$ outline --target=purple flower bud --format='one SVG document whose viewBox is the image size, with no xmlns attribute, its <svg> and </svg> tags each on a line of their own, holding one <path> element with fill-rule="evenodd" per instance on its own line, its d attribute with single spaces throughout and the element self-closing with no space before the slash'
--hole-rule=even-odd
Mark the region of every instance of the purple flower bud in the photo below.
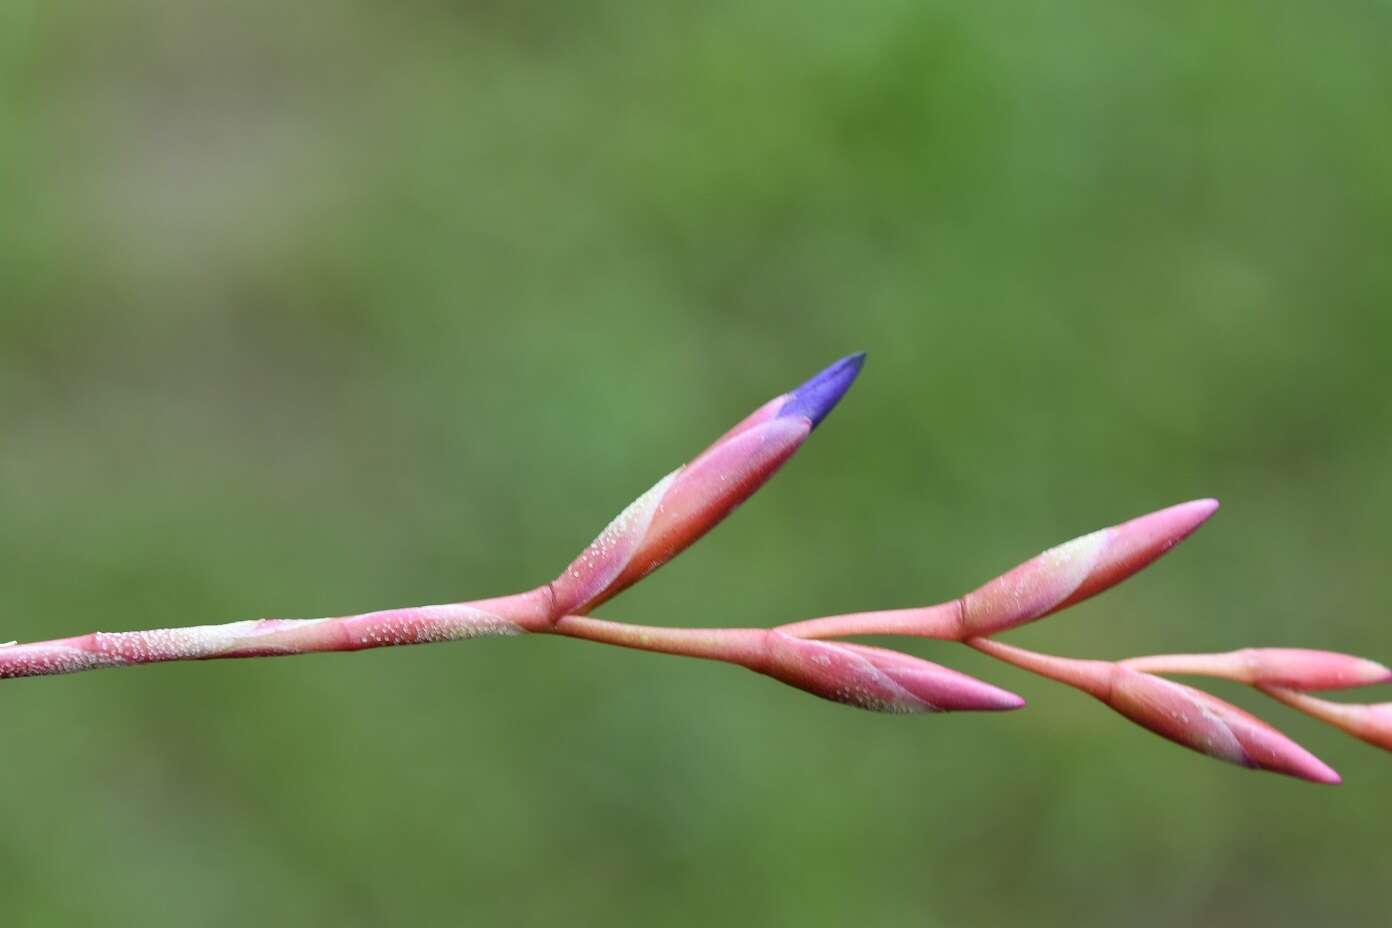
<svg viewBox="0 0 1392 928">
<path fill-rule="evenodd" d="M 866 355 L 862 352 L 842 358 L 807 381 L 790 393 L 778 411 L 778 417 L 799 416 L 809 419 L 814 429 L 836 405 L 855 379 L 863 365 Z"/>
</svg>

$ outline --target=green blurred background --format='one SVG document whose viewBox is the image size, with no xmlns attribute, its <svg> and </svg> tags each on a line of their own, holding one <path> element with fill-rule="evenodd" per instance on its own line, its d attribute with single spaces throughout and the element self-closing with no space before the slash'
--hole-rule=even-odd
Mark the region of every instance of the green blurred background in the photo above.
<svg viewBox="0 0 1392 928">
<path fill-rule="evenodd" d="M 869 349 L 867 370 L 845 403 L 774 483 L 711 538 L 601 613 L 612 618 L 685 625 L 758 623 L 949 598 L 1052 543 L 1177 500 L 1216 494 L 1225 508 L 1194 540 L 1132 583 L 1011 639 L 1084 657 L 1267 644 L 1338 648 L 1389 660 L 1392 290 L 1392 6 L 1363 3 L 332 3 L 3 2 L 0 24 L 0 639 L 264 617 L 314 616 L 512 592 L 548 579 L 629 499 L 751 409 L 847 351 Z M 1226 686 L 1342 770 L 1347 785 L 1330 790 L 1212 763 L 1132 727 L 1086 698 L 931 642 L 907 646 L 1022 692 L 1032 704 L 1019 714 L 902 719 L 858 713 L 717 665 L 536 638 L 360 654 L 169 666 L 0 684 L 0 903 L 7 924 L 313 924 L 1230 925 L 1381 924 L 1385 913 L 1392 761 L 1375 750 Z"/>
</svg>

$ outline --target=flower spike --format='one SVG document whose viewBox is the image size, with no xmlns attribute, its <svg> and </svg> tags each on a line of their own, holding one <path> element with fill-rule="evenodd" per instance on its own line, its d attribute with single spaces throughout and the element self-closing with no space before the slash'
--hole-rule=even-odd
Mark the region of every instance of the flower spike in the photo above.
<svg viewBox="0 0 1392 928">
<path fill-rule="evenodd" d="M 587 614 L 671 559 L 703 536 L 755 492 L 791 457 L 842 398 L 863 368 L 863 353 L 842 358 L 796 388 L 769 400 L 625 508 L 557 579 L 529 591 L 486 600 L 396 609 L 325 619 L 269 619 L 182 628 L 93 634 L 28 644 L 0 643 L 0 678 L 51 675 L 98 668 L 172 661 L 344 651 L 502 635 L 551 634 L 641 650 L 732 663 L 833 702 L 889 713 L 1010 710 L 1024 706 L 1021 697 L 977 679 L 897 650 L 823 639 L 863 635 L 907 635 L 952 641 L 1088 693 L 1132 721 L 1174 742 L 1230 763 L 1323 783 L 1339 783 L 1338 774 L 1278 730 L 1227 702 L 1157 674 L 1198 674 L 1234 679 L 1375 745 L 1392 751 L 1392 703 L 1356 706 L 1317 699 L 1304 692 L 1392 682 L 1392 671 L 1380 663 L 1334 652 L 1291 648 L 1247 648 L 1226 653 L 1153 655 L 1114 662 L 1051 656 L 999 643 L 992 636 L 1076 604 L 1132 576 L 1191 534 L 1217 510 L 1217 500 L 1199 498 L 1106 528 L 1052 548 L 959 598 L 932 606 L 821 617 L 770 628 L 665 628 L 608 621 Z"/>
</svg>

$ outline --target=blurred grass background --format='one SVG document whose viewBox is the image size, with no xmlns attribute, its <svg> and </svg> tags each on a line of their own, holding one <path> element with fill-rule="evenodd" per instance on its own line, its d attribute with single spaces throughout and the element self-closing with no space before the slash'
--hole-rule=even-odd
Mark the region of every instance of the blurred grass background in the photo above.
<svg viewBox="0 0 1392 928">
<path fill-rule="evenodd" d="M 349 611 L 506 593 L 550 578 L 628 500 L 756 405 L 847 351 L 869 349 L 867 371 L 842 408 L 758 499 L 681 560 L 602 611 L 608 617 L 675 624 L 756 623 L 946 599 L 1057 541 L 1181 499 L 1216 494 L 1226 505 L 1210 527 L 1147 574 L 1015 639 L 1083 657 L 1268 644 L 1337 648 L 1389 659 L 1391 459 L 1392 9 L 1387 3 L 515 3 L 4 3 L 0 16 L 0 639 Z M 1392 777 L 1387 756 L 1275 707 L 1262 711 L 1345 773 L 1337 791 L 1232 769 L 1163 744 L 1080 696 L 929 643 L 909 646 L 1021 691 L 1032 706 L 1010 716 L 901 719 L 858 714 L 727 668 L 551 640 L 501 640 L 356 655 L 170 666 L 3 684 L 0 891 L 8 924 L 321 924 L 1280 925 L 1381 923 Z"/>
</svg>

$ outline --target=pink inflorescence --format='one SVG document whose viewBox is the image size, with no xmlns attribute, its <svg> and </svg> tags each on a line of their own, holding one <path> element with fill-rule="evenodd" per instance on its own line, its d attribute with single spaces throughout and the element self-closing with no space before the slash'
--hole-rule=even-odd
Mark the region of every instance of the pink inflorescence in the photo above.
<svg viewBox="0 0 1392 928">
<path fill-rule="evenodd" d="M 980 680 L 900 651 L 829 639 L 868 635 L 904 635 L 958 642 L 1014 666 L 1083 691 L 1139 725 L 1200 753 L 1235 764 L 1322 783 L 1339 783 L 1338 773 L 1274 728 L 1248 713 L 1201 690 L 1163 678 L 1170 673 L 1234 680 L 1382 749 L 1392 750 L 1392 703 L 1360 704 L 1326 701 L 1309 692 L 1392 683 L 1392 671 L 1378 662 L 1334 652 L 1291 648 L 1247 648 L 1223 653 L 1151 655 L 1117 661 L 1083 660 L 1043 654 L 998 642 L 995 636 L 1090 598 L 1133 575 L 1190 535 L 1217 511 L 1217 500 L 1199 499 L 1153 512 L 1058 545 L 963 595 L 935 605 L 828 616 L 767 628 L 674 628 L 607 621 L 587 615 L 695 543 L 768 481 L 834 408 L 862 370 L 863 353 L 841 359 L 793 390 L 768 401 L 625 508 L 557 578 L 530 591 L 486 600 L 403 608 L 325 619 L 268 619 L 179 628 L 92 634 L 29 644 L 0 644 L 0 677 L 47 676 L 99 668 L 171 661 L 256 657 L 365 649 L 493 636 L 546 634 L 734 664 L 831 701 L 883 713 L 1011 710 L 1025 705 L 1021 697 Z"/>
</svg>

